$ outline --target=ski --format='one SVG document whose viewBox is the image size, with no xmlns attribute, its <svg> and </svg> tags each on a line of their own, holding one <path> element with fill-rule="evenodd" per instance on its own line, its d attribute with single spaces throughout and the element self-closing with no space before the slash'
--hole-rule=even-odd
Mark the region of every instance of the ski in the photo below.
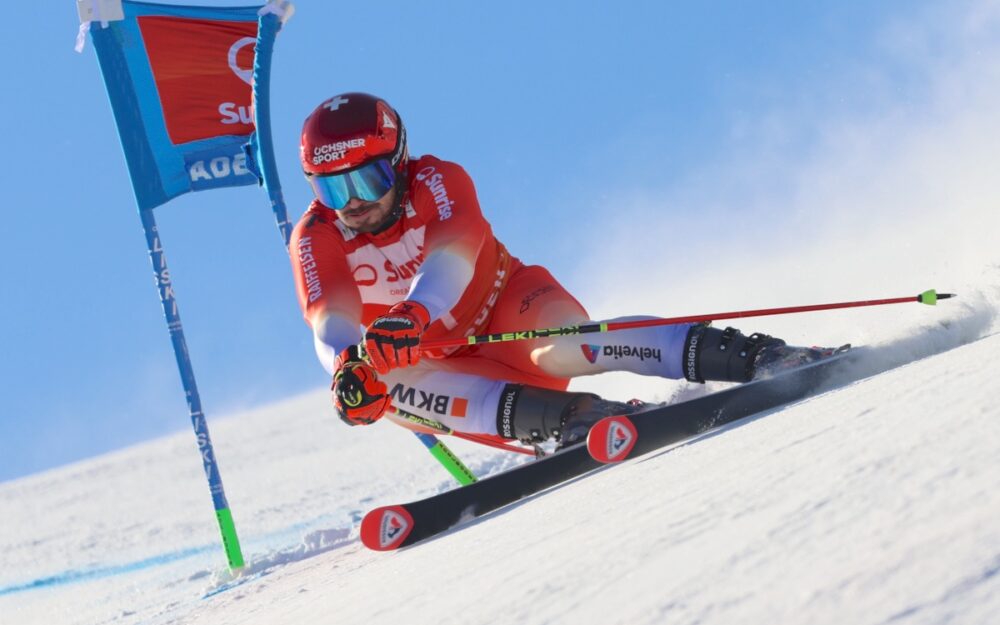
<svg viewBox="0 0 1000 625">
<path fill-rule="evenodd" d="M 372 510 L 365 515 L 360 528 L 360 539 L 365 546 L 376 551 L 389 551 L 408 546 L 439 534 L 464 521 L 480 516 L 615 461 L 682 440 L 741 418 L 807 397 L 829 387 L 827 383 L 845 384 L 866 376 L 851 368 L 857 349 L 767 379 L 748 383 L 681 403 L 656 407 L 624 417 L 610 417 L 598 422 L 600 433 L 591 432 L 587 443 L 574 446 L 530 463 L 458 488 L 410 503 L 384 506 Z M 602 446 L 615 450 L 594 453 L 593 448 Z"/>
<path fill-rule="evenodd" d="M 587 448 L 592 458 L 604 464 L 616 463 L 682 441 L 731 422 L 811 396 L 836 385 L 846 384 L 869 375 L 864 369 L 856 366 L 861 350 L 849 350 L 845 348 L 842 352 L 811 364 L 787 371 L 770 378 L 737 386 L 693 400 L 626 416 L 609 416 L 597 422 L 588 433 Z"/>
<path fill-rule="evenodd" d="M 360 537 L 364 546 L 377 551 L 389 551 L 410 545 L 445 531 L 462 521 L 482 515 L 600 467 L 600 463 L 591 458 L 585 446 L 581 444 L 482 480 L 411 503 L 379 507 L 367 513 L 361 524 Z"/>
</svg>

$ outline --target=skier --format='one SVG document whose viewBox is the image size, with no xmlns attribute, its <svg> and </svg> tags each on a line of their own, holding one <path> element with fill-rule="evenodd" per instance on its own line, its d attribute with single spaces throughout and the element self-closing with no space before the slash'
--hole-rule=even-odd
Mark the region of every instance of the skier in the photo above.
<svg viewBox="0 0 1000 625">
<path fill-rule="evenodd" d="M 333 377 L 333 403 L 340 418 L 350 425 L 374 424 L 395 403 L 413 413 L 438 421 L 458 431 L 537 443 L 554 437 L 563 447 L 583 441 L 590 426 L 605 415 L 633 413 L 641 403 L 609 401 L 591 393 L 565 391 L 571 377 L 617 370 L 702 383 L 706 380 L 748 382 L 764 368 L 808 361 L 823 355 L 818 349 L 788 348 L 782 340 L 762 334 L 746 335 L 732 328 L 720 330 L 701 323 L 622 330 L 593 340 L 580 335 L 427 351 L 420 341 L 588 323 L 587 311 L 543 266 L 522 264 L 496 239 L 480 208 L 473 182 L 461 166 L 428 155 L 410 159 L 402 119 L 385 101 L 364 93 L 345 93 L 326 100 L 305 120 L 301 137 L 301 162 L 315 197 L 292 234 L 292 263 L 299 301 L 321 363 Z"/>
</svg>

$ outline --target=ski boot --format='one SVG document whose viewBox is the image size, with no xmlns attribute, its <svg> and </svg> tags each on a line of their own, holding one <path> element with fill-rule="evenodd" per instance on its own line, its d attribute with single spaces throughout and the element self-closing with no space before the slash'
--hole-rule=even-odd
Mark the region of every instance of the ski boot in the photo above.
<svg viewBox="0 0 1000 625">
<path fill-rule="evenodd" d="M 583 442 L 590 428 L 599 420 L 607 416 L 633 414 L 646 405 L 638 400 L 623 402 L 606 400 L 595 394 L 557 391 L 522 384 L 507 384 L 502 392 L 497 414 L 497 431 L 500 436 L 509 439 L 517 439 L 528 444 L 535 444 L 550 439 L 557 440 L 559 449 Z"/>
<path fill-rule="evenodd" d="M 818 347 L 797 347 L 785 345 L 776 345 L 761 349 L 756 359 L 754 367 L 755 371 L 753 379 L 765 379 L 789 370 L 795 369 L 812 363 L 850 350 L 850 343 L 836 348 Z"/>
<path fill-rule="evenodd" d="M 850 344 L 837 348 L 805 347 L 788 346 L 784 340 L 760 333 L 756 333 L 746 336 L 736 329 L 731 327 L 721 330 L 701 324 L 691 327 L 685 340 L 683 355 L 683 372 L 688 381 L 702 383 L 706 381 L 745 382 L 771 376 L 849 350 Z"/>
</svg>

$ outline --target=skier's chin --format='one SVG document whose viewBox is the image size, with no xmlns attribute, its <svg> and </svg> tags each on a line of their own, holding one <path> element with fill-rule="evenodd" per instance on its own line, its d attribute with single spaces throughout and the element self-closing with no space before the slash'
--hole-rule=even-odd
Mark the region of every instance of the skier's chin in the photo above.
<svg viewBox="0 0 1000 625">
<path fill-rule="evenodd" d="M 341 212 L 340 217 L 342 222 L 351 229 L 363 233 L 372 232 L 378 229 L 386 219 L 388 211 L 382 210 L 380 204 L 376 202 L 364 206 Z"/>
</svg>

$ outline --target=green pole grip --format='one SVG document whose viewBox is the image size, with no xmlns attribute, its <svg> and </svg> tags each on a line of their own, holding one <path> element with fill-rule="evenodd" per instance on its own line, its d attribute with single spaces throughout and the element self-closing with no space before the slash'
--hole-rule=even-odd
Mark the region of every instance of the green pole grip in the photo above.
<svg viewBox="0 0 1000 625">
<path fill-rule="evenodd" d="M 216 510 L 217 518 L 222 535 L 222 539 L 230 570 L 234 572 L 242 568 L 245 564 L 231 511 L 228 507 Z"/>
</svg>

